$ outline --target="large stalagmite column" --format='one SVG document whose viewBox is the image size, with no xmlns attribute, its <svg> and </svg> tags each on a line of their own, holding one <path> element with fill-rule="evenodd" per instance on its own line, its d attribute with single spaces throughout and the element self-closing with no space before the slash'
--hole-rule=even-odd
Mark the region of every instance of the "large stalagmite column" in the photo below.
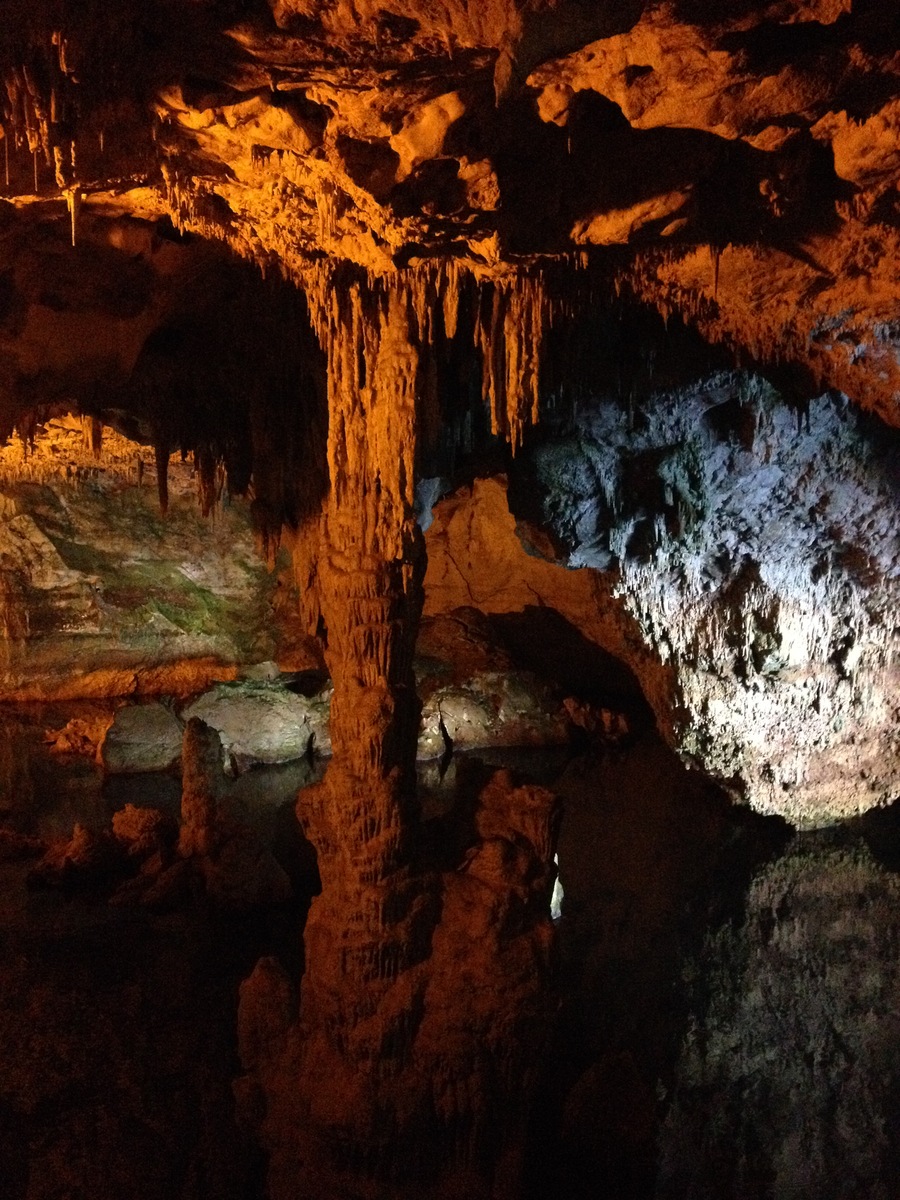
<svg viewBox="0 0 900 1200">
<path fill-rule="evenodd" d="M 519 1155 L 547 1017 L 545 982 L 552 935 L 548 912 L 552 877 L 554 799 L 539 788 L 514 788 L 508 779 L 495 780 L 484 791 L 459 869 L 443 875 L 417 860 L 414 773 L 419 711 L 412 665 L 423 595 L 424 549 L 413 508 L 420 356 L 427 353 L 431 325 L 421 288 L 396 280 L 393 284 L 323 288 L 312 300 L 314 322 L 328 355 L 330 489 L 321 518 L 313 579 L 334 689 L 331 723 L 333 758 L 322 783 L 299 794 L 298 815 L 317 851 L 323 891 L 312 903 L 305 934 L 306 962 L 297 1021 L 288 981 L 271 962 L 261 964 L 242 990 L 240 1041 L 247 1076 L 238 1090 L 270 1153 L 269 1187 L 272 1200 L 451 1196 L 515 1196 L 513 1159 Z"/>
<path fill-rule="evenodd" d="M 318 601 L 325 628 L 326 655 L 334 686 L 331 713 L 333 758 L 322 784 L 302 794 L 298 814 L 318 852 L 323 891 L 313 904 L 306 927 L 307 970 L 302 989 L 300 1088 L 309 1106 L 306 1119 L 312 1129 L 331 1130 L 332 1140 L 367 1143 L 385 1118 L 376 1075 L 390 1070 L 391 1044 L 402 1053 L 402 1029 L 391 1029 L 383 1000 L 399 978 L 428 953 L 431 901 L 420 881 L 411 881 L 408 858 L 419 708 L 413 672 L 413 655 L 423 597 L 424 545 L 413 511 L 418 351 L 414 343 L 407 295 L 398 288 L 376 297 L 354 284 L 347 293 L 330 295 L 327 327 L 330 489 L 322 519 L 318 563 Z M 326 1172 L 326 1164 L 307 1163 L 307 1175 Z"/>
<path fill-rule="evenodd" d="M 413 510 L 418 355 L 412 339 L 405 298 L 395 289 L 384 298 L 363 300 L 356 286 L 344 300 L 335 300 L 328 349 L 329 426 L 328 457 L 331 484 L 323 518 L 319 563 L 319 602 L 326 632 L 326 655 L 334 685 L 331 726 L 334 759 L 322 792 L 320 839 L 335 835 L 334 849 L 368 885 L 382 885 L 402 865 L 404 854 L 403 817 L 412 777 L 418 714 L 412 658 L 423 598 L 424 548 Z"/>
</svg>

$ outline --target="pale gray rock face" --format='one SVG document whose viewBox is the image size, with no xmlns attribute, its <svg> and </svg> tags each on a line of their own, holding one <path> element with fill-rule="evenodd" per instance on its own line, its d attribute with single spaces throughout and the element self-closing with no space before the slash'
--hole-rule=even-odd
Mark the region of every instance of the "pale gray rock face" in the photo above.
<svg viewBox="0 0 900 1200">
<path fill-rule="evenodd" d="M 109 774 L 165 771 L 177 766 L 181 758 L 183 731 L 181 724 L 169 707 L 159 703 L 129 705 L 118 710 L 102 744 L 101 753 L 104 768 Z"/>
<path fill-rule="evenodd" d="M 196 716 L 219 733 L 225 757 L 241 769 L 256 763 L 282 763 L 301 758 L 311 750 L 326 753 L 330 752 L 328 729 L 328 698 L 324 695 L 309 700 L 278 685 L 248 681 L 243 683 L 218 685 L 188 706 L 181 715 L 185 721 Z"/>
<path fill-rule="evenodd" d="M 893 800 L 900 789 L 900 711 L 897 700 L 900 648 L 900 483 L 885 431 L 866 429 L 840 396 L 823 395 L 798 414 L 756 377 L 730 372 L 697 387 L 651 398 L 632 417 L 612 402 L 583 413 L 565 436 L 538 447 L 511 488 L 510 503 L 551 532 L 568 567 L 591 567 L 610 574 L 616 595 L 674 680 L 668 717 L 679 753 L 728 785 L 760 812 L 780 814 L 802 827 L 826 824 Z"/>
</svg>

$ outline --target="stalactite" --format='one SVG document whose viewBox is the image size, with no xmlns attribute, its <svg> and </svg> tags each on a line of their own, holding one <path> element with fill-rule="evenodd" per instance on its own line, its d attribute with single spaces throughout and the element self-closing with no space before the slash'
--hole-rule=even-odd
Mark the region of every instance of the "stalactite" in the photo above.
<svg viewBox="0 0 900 1200">
<path fill-rule="evenodd" d="M 204 517 L 209 517 L 214 510 L 221 496 L 221 490 L 217 459 L 208 443 L 203 443 L 195 454 L 201 512 Z"/>
<path fill-rule="evenodd" d="M 442 263 L 442 276 L 439 281 L 440 292 L 442 300 L 443 317 L 446 337 L 451 340 L 456 336 L 458 324 L 460 279 L 458 266 L 454 260 L 447 260 Z"/>
<path fill-rule="evenodd" d="M 539 415 L 541 354 L 549 310 L 543 276 L 539 273 L 516 275 L 493 283 L 489 310 L 483 295 L 475 330 L 475 341 L 482 354 L 484 392 L 490 408 L 492 434 L 507 437 L 514 452 L 521 445 L 527 423 L 537 421 Z"/>
<path fill-rule="evenodd" d="M 77 187 L 73 187 L 66 190 L 65 194 L 68 211 L 70 216 L 71 234 L 71 244 L 75 248 L 77 240 L 77 233 L 78 217 L 81 209 L 82 197 L 81 191 Z"/>
<path fill-rule="evenodd" d="M 96 459 L 101 458 L 103 442 L 103 423 L 94 416 L 82 416 L 83 445 L 90 450 Z"/>
<path fill-rule="evenodd" d="M 154 443 L 154 451 L 159 503 L 162 514 L 166 515 L 169 503 L 168 480 L 168 469 L 171 452 L 170 446 L 165 438 L 158 435 Z"/>
<path fill-rule="evenodd" d="M 193 193 L 190 189 L 183 187 L 176 168 L 164 159 L 160 164 L 160 171 L 163 181 L 165 192 L 165 199 L 174 227 L 182 232 L 186 231 L 188 226 L 195 218 L 195 211 Z"/>
</svg>

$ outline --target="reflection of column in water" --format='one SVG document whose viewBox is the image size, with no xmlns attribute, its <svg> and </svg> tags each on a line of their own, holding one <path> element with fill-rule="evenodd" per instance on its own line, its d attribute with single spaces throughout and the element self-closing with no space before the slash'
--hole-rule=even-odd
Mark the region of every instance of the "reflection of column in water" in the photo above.
<svg viewBox="0 0 900 1200">
<path fill-rule="evenodd" d="M 558 870 L 559 866 L 558 854 L 554 854 L 554 862 L 557 867 L 557 875 L 554 885 L 550 903 L 551 919 L 555 921 L 560 920 L 562 915 L 562 903 L 564 896 L 564 892 Z"/>
</svg>

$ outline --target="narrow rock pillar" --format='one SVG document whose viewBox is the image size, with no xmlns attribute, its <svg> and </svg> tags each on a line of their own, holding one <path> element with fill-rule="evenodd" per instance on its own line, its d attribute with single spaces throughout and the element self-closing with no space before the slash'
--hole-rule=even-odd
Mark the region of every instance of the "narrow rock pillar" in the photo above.
<svg viewBox="0 0 900 1200">
<path fill-rule="evenodd" d="M 412 660 L 423 599 L 424 548 L 413 510 L 420 355 L 428 353 L 420 291 L 401 283 L 365 290 L 359 284 L 320 294 L 312 307 L 318 334 L 328 353 L 330 487 L 321 521 L 316 562 L 309 569 L 334 687 L 331 721 L 333 759 L 321 784 L 300 792 L 297 814 L 317 851 L 323 890 L 311 906 L 305 933 L 306 965 L 297 1006 L 290 980 L 272 961 L 262 963 L 241 990 L 240 1045 L 246 1075 L 237 1084 L 242 1112 L 269 1152 L 269 1193 L 273 1200 L 434 1200 L 466 1195 L 471 1200 L 505 1200 L 516 1195 L 525 1131 L 549 1018 L 547 982 L 554 943 L 549 913 L 556 806 L 551 794 L 498 777 L 483 790 L 458 867 L 442 873 L 417 861 L 414 774 L 419 712 Z"/>
<path fill-rule="evenodd" d="M 317 850 L 323 890 L 311 907 L 305 934 L 307 967 L 302 986 L 298 1040 L 299 1089 L 310 1139 L 303 1152 L 306 1186 L 327 1189 L 332 1170 L 357 1167 L 354 1147 L 377 1146 L 384 1113 L 385 1078 L 404 1058 L 408 995 L 386 1003 L 399 978 L 428 953 L 434 906 L 422 879 L 413 879 L 409 867 L 411 817 L 415 803 L 415 755 L 419 714 L 412 660 L 423 599 L 424 545 L 413 508 L 418 358 L 407 299 L 399 289 L 374 297 L 355 288 L 333 300 L 328 345 L 330 490 L 323 513 L 318 566 L 318 600 L 326 636 L 326 656 L 334 687 L 331 712 L 333 758 L 322 784 L 301 794 L 298 815 Z"/>
<path fill-rule="evenodd" d="M 404 296 L 398 290 L 366 301 L 355 288 L 334 313 L 328 350 L 330 492 L 325 502 L 318 568 L 319 602 L 325 629 L 326 657 L 334 685 L 331 714 L 333 760 L 321 792 L 321 811 L 312 821 L 325 872 L 330 854 L 338 855 L 342 880 L 348 871 L 366 885 L 381 886 L 405 861 L 405 820 L 414 791 L 415 746 L 419 711 L 413 671 L 413 655 L 423 600 L 424 544 L 414 513 L 414 472 L 418 359 Z"/>
</svg>

